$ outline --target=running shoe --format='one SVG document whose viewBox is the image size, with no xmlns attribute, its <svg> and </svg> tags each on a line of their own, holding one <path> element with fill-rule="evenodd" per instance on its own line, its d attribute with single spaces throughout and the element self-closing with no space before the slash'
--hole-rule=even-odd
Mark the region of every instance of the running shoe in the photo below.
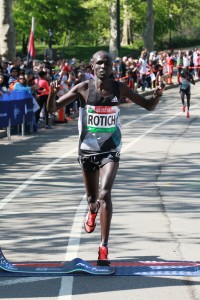
<svg viewBox="0 0 200 300">
<path fill-rule="evenodd" d="M 190 118 L 190 114 L 191 113 L 187 112 L 187 118 Z"/>
<path fill-rule="evenodd" d="M 183 105 L 182 108 L 182 112 L 185 112 L 186 106 L 187 105 Z"/>
<path fill-rule="evenodd" d="M 86 232 L 88 233 L 92 233 L 94 230 L 96 226 L 96 222 L 95 222 L 100 206 L 100 202 L 98 201 L 97 200 L 96 205 L 97 203 L 96 212 L 92 212 L 89 210 L 84 223 L 84 227 Z"/>
<path fill-rule="evenodd" d="M 110 265 L 110 261 L 108 259 L 108 248 L 105 246 L 100 246 L 99 249 L 98 256 L 97 265 L 100 266 L 108 266 Z"/>
<path fill-rule="evenodd" d="M 49 125 L 45 125 L 45 129 L 51 129 L 53 128 Z"/>
<path fill-rule="evenodd" d="M 68 121 L 73 121 L 73 119 L 69 117 L 64 118 Z"/>
</svg>

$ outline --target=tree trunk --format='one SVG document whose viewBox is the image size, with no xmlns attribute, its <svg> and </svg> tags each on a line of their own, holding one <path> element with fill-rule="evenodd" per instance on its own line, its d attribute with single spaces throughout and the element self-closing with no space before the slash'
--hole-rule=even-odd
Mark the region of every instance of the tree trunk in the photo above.
<svg viewBox="0 0 200 300">
<path fill-rule="evenodd" d="M 153 46 L 154 38 L 154 17 L 153 4 L 153 0 L 147 0 L 147 11 L 146 28 L 144 34 L 144 47 L 148 50 L 146 51 L 151 52 L 153 50 L 154 44 Z"/>
<path fill-rule="evenodd" d="M 129 12 L 130 11 L 127 2 L 127 0 L 124 0 L 123 7 L 124 12 L 123 17 L 123 24 L 122 41 L 122 45 L 128 45 L 132 43 L 133 41 L 132 37 L 131 20 L 131 16 Z"/>
<path fill-rule="evenodd" d="M 15 33 L 15 32 L 12 14 L 12 0 L 0 0 L 0 42 L 1 40 L 0 47 L 0 54 L 10 60 L 11 60 L 15 59 L 16 55 Z"/>
<path fill-rule="evenodd" d="M 117 9 L 116 0 L 111 0 L 110 13 L 110 39 L 109 52 L 113 59 L 113 60 L 117 57 L 118 53 L 117 46 Z"/>
</svg>

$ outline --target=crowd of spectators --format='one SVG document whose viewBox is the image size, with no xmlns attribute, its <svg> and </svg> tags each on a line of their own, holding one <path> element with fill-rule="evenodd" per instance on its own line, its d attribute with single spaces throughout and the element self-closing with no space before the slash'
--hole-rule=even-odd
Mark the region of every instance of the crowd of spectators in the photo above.
<svg viewBox="0 0 200 300">
<path fill-rule="evenodd" d="M 66 59 L 59 59 L 56 61 L 45 61 L 34 60 L 31 68 L 27 68 L 25 61 L 18 56 L 12 63 L 0 56 L 0 94 L 14 90 L 26 90 L 33 95 L 35 110 L 35 120 L 36 126 L 40 123 L 41 119 L 45 119 L 45 128 L 50 128 L 49 121 L 50 116 L 46 110 L 46 103 L 48 96 L 50 83 L 61 78 L 61 88 L 56 97 L 59 97 L 70 90 L 73 86 L 83 81 L 93 78 L 93 74 L 91 61 L 87 62 L 76 58 Z M 188 68 L 195 78 L 200 78 L 200 49 L 196 49 L 185 51 L 180 50 L 176 52 L 172 51 L 168 52 L 162 51 L 161 52 L 153 51 L 149 53 L 144 49 L 141 53 L 140 57 L 136 58 L 130 56 L 118 57 L 114 60 L 111 78 L 125 82 L 133 90 L 137 93 L 144 91 L 149 91 L 155 88 L 163 82 L 167 84 L 173 84 L 174 67 L 176 67 L 177 83 L 179 83 L 179 77 L 180 71 L 184 68 Z M 78 99 L 69 106 L 65 108 L 65 116 L 66 122 L 71 120 L 72 114 L 77 114 L 79 104 Z"/>
</svg>

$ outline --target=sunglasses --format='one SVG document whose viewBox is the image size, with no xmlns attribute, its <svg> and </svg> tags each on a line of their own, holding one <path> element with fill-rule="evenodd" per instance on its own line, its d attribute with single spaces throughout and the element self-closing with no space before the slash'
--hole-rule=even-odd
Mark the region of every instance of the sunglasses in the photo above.
<svg viewBox="0 0 200 300">
<path fill-rule="evenodd" d="M 25 80 L 25 78 L 21 78 L 23 77 L 19 78 L 19 80 Z"/>
</svg>

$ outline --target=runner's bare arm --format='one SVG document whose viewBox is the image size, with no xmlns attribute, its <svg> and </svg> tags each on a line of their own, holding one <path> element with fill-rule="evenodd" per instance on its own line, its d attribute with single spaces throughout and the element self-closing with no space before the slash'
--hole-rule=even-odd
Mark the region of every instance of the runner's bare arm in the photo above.
<svg viewBox="0 0 200 300">
<path fill-rule="evenodd" d="M 192 74 L 190 74 L 190 79 L 189 79 L 192 84 L 195 85 L 195 83 L 194 78 Z"/>
<path fill-rule="evenodd" d="M 148 110 L 149 111 L 154 110 L 159 102 L 161 96 L 162 96 L 165 87 L 163 84 L 162 87 L 158 87 L 154 92 L 151 98 L 147 99 L 140 95 L 135 93 L 125 84 L 121 82 L 119 82 L 120 92 L 120 98 L 125 97 L 129 99 L 136 104 Z"/>
<path fill-rule="evenodd" d="M 88 83 L 87 81 L 80 83 L 75 86 L 67 93 L 56 100 L 56 95 L 60 87 L 58 84 L 57 80 L 56 82 L 52 82 L 50 86 L 50 91 L 47 102 L 47 110 L 50 112 L 54 112 L 63 107 L 73 102 L 73 101 L 81 96 L 82 96 L 83 99 L 86 99 L 86 96 L 88 88 Z"/>
</svg>

